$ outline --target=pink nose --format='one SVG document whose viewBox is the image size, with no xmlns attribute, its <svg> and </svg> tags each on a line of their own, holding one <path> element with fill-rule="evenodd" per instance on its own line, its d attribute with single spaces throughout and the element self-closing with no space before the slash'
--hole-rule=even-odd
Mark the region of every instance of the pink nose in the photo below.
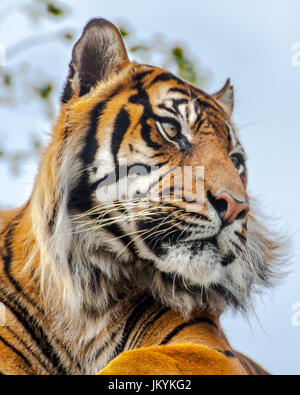
<svg viewBox="0 0 300 395">
<path fill-rule="evenodd" d="M 227 193 L 223 192 L 216 197 L 216 200 L 220 203 L 222 203 L 223 208 L 222 212 L 219 212 L 219 215 L 223 222 L 229 223 L 229 224 L 233 223 L 236 219 L 245 217 L 249 211 L 249 204 L 246 202 L 240 202 Z"/>
</svg>

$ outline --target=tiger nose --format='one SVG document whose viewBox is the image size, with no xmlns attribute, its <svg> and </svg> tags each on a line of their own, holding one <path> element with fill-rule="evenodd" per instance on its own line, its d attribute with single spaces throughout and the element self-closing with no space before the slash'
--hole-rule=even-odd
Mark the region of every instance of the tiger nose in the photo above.
<svg viewBox="0 0 300 395">
<path fill-rule="evenodd" d="M 241 202 L 236 199 L 229 194 L 224 191 L 215 198 L 211 196 L 210 200 L 217 212 L 223 223 L 229 224 L 233 223 L 237 219 L 244 218 L 249 211 L 249 206 L 248 202 Z"/>
<path fill-rule="evenodd" d="M 225 222 L 229 224 L 233 223 L 236 219 L 245 217 L 249 211 L 249 204 L 245 202 L 241 202 L 237 200 L 227 193 L 224 192 L 217 196 L 216 200 L 220 203 L 221 203 L 220 207 L 224 206 L 223 207 L 223 209 L 218 212 L 219 215 L 223 222 L 225 223 Z"/>
</svg>

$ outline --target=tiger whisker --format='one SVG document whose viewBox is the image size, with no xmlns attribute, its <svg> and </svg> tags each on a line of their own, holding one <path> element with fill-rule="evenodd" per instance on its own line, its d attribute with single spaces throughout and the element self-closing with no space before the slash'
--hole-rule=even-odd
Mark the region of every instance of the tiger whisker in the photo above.
<svg viewBox="0 0 300 395">
<path fill-rule="evenodd" d="M 158 233 L 159 234 L 165 231 L 165 229 L 158 231 L 153 233 L 153 229 L 147 229 L 145 232 L 145 234 L 150 233 L 151 231 L 151 235 L 149 235 L 145 238 L 142 239 L 145 240 L 152 235 L 154 235 Z M 137 237 L 132 240 L 126 245 L 122 251 L 127 248 L 129 248 L 127 247 L 141 236 L 142 235 L 138 235 Z M 155 228 L 154 229 L 156 229 L 160 226 L 160 224 Z M 170 222 L 171 224 L 171 219 Z M 168 222 L 167 223 L 168 225 Z"/>
<path fill-rule="evenodd" d="M 63 235 L 59 235 L 59 237 L 64 236 L 72 235 L 73 234 L 77 234 L 93 230 L 98 230 L 105 227 L 119 222 L 123 222 L 129 219 L 133 220 L 136 218 L 144 217 L 148 217 L 148 220 L 152 220 L 154 221 L 157 219 L 151 219 L 151 217 L 155 214 L 152 209 L 152 211 L 145 212 L 145 211 L 137 213 L 131 214 L 130 217 L 119 216 L 119 217 L 104 219 L 105 222 L 90 228 L 81 230 L 79 229 L 83 228 L 88 225 L 91 225 L 91 221 L 92 222 L 96 224 L 97 223 L 95 220 L 86 222 L 84 223 L 80 222 L 80 226 L 76 226 L 75 231 Z M 170 213 L 168 217 L 165 218 L 164 221 L 170 216 L 174 213 Z M 159 226 L 161 225 L 159 223 L 155 229 Z M 77 221 L 73 221 L 74 224 Z M 100 220 L 100 215 L 99 218 Z"/>
<path fill-rule="evenodd" d="M 77 225 L 76 228 L 79 229 L 92 222 L 96 223 L 100 220 L 102 221 L 101 224 L 98 224 L 99 227 L 106 226 L 109 224 L 112 224 L 120 222 L 128 222 L 129 220 L 133 220 L 137 218 L 142 217 L 148 216 L 154 214 L 151 212 L 144 212 L 142 213 L 136 213 L 136 214 L 125 217 L 124 216 L 114 217 L 104 219 L 99 216 L 97 219 L 93 219 L 92 221 L 86 222 L 85 223 L 79 222 L 80 225 Z M 76 221 L 73 221 L 74 224 L 76 224 Z"/>
<path fill-rule="evenodd" d="M 80 219 L 89 215 L 97 213 L 101 213 L 104 212 L 104 214 L 107 213 L 109 213 L 117 210 L 119 207 L 124 208 L 122 205 L 112 205 L 108 207 L 106 206 L 102 206 L 101 204 L 101 206 L 93 208 L 93 209 L 87 211 L 82 214 L 78 215 L 76 215 L 72 218 L 76 219 Z M 165 206 L 155 205 L 151 208 L 156 209 L 170 209 L 174 208 L 173 209 L 175 208 L 171 206 Z M 143 208 L 143 205 L 137 204 L 136 205 L 131 207 L 135 208 L 133 207 Z"/>
<path fill-rule="evenodd" d="M 108 210 L 109 208 L 116 209 L 117 207 L 121 207 L 123 208 L 127 206 L 131 206 L 135 207 L 136 206 L 143 207 L 143 205 L 147 205 L 150 203 L 154 206 L 156 206 L 160 204 L 160 202 L 154 202 L 150 200 L 146 199 L 140 200 L 142 199 L 138 199 L 136 200 L 128 200 L 124 201 L 112 202 L 112 204 L 108 205 L 103 204 L 95 206 L 89 210 L 74 216 L 76 218 L 80 218 L 82 217 L 98 211 L 99 209 L 102 210 Z M 171 206 L 167 206 L 167 208 L 171 208 Z"/>
<path fill-rule="evenodd" d="M 165 232 L 166 230 L 166 232 L 174 227 L 178 225 L 178 223 L 175 223 L 174 225 L 167 229 L 164 229 Z M 154 245 L 154 247 L 156 246 L 157 242 L 161 241 L 162 238 L 158 239 Z M 178 218 L 179 218 L 185 215 L 183 214 L 177 217 Z M 173 221 L 176 221 L 174 218 Z M 169 234 L 166 235 L 166 236 L 167 237 Z"/>
<path fill-rule="evenodd" d="M 103 224 L 99 224 L 94 226 L 86 229 L 81 229 L 88 225 L 91 225 L 91 221 L 80 225 L 81 226 L 74 229 L 78 229 L 77 230 L 61 235 L 61 234 L 56 237 L 58 237 L 67 236 L 81 233 L 95 230 L 99 230 L 108 226 L 114 224 L 121 222 L 122 222 L 122 219 L 119 219 L 115 221 L 110 221 Z M 150 216 L 153 214 L 151 213 L 144 213 L 143 216 L 144 217 L 149 215 Z"/>
</svg>

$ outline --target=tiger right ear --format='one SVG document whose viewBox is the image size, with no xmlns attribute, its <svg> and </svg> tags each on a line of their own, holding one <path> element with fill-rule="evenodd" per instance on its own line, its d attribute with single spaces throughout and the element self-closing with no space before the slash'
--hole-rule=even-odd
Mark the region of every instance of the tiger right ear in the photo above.
<svg viewBox="0 0 300 395">
<path fill-rule="evenodd" d="M 91 20 L 86 26 L 80 38 L 75 45 L 73 49 L 71 62 L 69 66 L 69 75 L 61 99 L 63 103 L 68 102 L 75 93 L 80 97 L 88 93 L 98 82 L 106 79 L 114 73 L 119 71 L 129 63 L 127 52 L 121 35 L 117 27 L 105 19 L 100 18 Z"/>
<path fill-rule="evenodd" d="M 212 95 L 215 100 L 221 105 L 228 114 L 230 116 L 231 116 L 234 108 L 234 88 L 231 84 L 231 82 L 229 78 L 228 78 L 225 84 L 221 90 Z"/>
</svg>

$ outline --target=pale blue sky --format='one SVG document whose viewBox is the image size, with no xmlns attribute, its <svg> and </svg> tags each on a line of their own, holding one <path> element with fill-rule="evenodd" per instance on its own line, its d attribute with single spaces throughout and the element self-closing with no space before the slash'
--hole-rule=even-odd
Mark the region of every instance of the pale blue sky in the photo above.
<svg viewBox="0 0 300 395">
<path fill-rule="evenodd" d="M 300 131 L 300 67 L 292 67 L 292 44 L 300 41 L 300 2 L 296 0 L 259 1 L 255 0 L 216 0 L 209 2 L 200 0 L 172 1 L 153 0 L 149 3 L 136 0 L 84 1 L 76 0 L 68 3 L 73 7 L 73 14 L 63 23 L 80 31 L 90 17 L 101 16 L 116 22 L 121 19 L 127 20 L 140 38 L 149 39 L 154 33 L 161 32 L 171 41 L 186 41 L 192 51 L 200 60 L 203 67 L 212 71 L 212 78 L 209 91 L 218 90 L 229 75 L 236 89 L 236 107 L 234 119 L 241 132 L 241 138 L 249 158 L 250 190 L 259 199 L 264 210 L 271 218 L 276 217 L 284 233 L 293 236 L 293 256 L 290 262 L 291 273 L 280 286 L 263 298 L 257 299 L 256 317 L 250 314 L 247 321 L 244 317 L 227 315 L 223 319 L 225 330 L 234 346 L 258 361 L 273 373 L 282 374 L 300 374 L 300 328 L 292 325 L 292 305 L 300 300 L 300 242 L 299 233 L 300 213 L 298 204 L 300 195 L 299 166 Z M 20 147 L 26 143 L 26 134 L 32 129 L 47 132 L 51 128 L 38 113 L 38 108 L 22 106 L 19 111 L 9 111 L 0 107 L 0 139 L 9 147 Z M 70 50 L 60 45 L 50 43 L 47 47 L 29 50 L 14 61 L 27 60 L 56 77 L 57 85 L 61 86 L 67 72 Z M 22 204 L 29 195 L 36 170 L 35 161 L 25 163 L 25 171 L 22 178 L 13 178 L 6 165 L 0 164 L 0 206 Z M 33 32 L 32 27 L 20 13 L 0 24 L 0 42 L 8 45 L 21 38 L 21 34 Z M 50 21 L 37 26 L 40 31 L 53 31 L 55 27 Z M 1 0 L 1 6 L 12 2 Z"/>
</svg>

